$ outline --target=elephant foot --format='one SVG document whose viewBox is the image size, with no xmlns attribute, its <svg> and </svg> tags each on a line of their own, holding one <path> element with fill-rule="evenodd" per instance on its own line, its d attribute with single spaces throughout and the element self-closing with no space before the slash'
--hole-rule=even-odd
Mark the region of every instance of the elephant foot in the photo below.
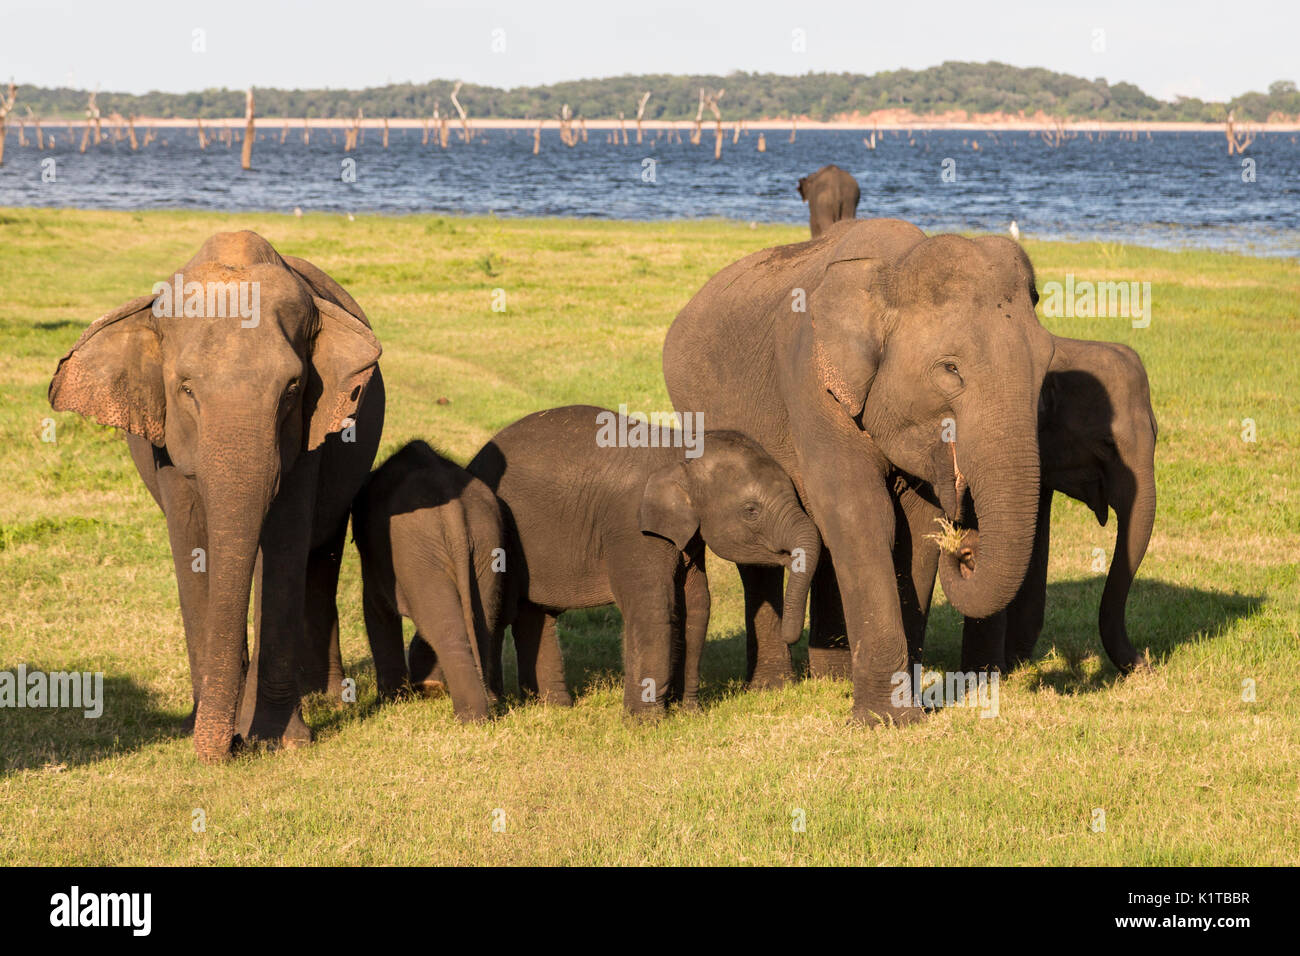
<svg viewBox="0 0 1300 956">
<path fill-rule="evenodd" d="M 438 699 L 447 695 L 447 689 L 445 683 L 440 680 L 429 679 L 421 682 L 415 686 L 416 692 L 421 696 L 428 699 Z"/>
<path fill-rule="evenodd" d="M 666 715 L 666 709 L 661 705 L 645 705 L 637 707 L 625 708 L 626 717 L 634 723 L 656 723 L 662 720 Z"/>
<path fill-rule="evenodd" d="M 564 707 L 573 707 L 573 699 L 569 692 L 564 688 L 549 688 L 540 692 L 535 696 L 538 702 L 545 705 Z"/>
<path fill-rule="evenodd" d="M 698 699 L 692 698 L 685 698 L 678 702 L 676 706 L 681 712 L 694 714 L 701 713 L 702 709 Z"/>
<path fill-rule="evenodd" d="M 849 647 L 813 647 L 808 648 L 809 676 L 815 678 L 826 678 L 838 680 L 849 680 L 852 675 L 852 655 Z"/>
<path fill-rule="evenodd" d="M 851 713 L 850 723 L 872 728 L 881 727 L 904 727 L 920 722 L 926 715 L 924 709 L 919 707 L 908 707 L 894 708 L 888 704 L 878 707 L 859 705 L 855 703 Z"/>
<path fill-rule="evenodd" d="M 765 662 L 761 661 L 757 664 L 747 686 L 751 690 L 767 690 L 783 688 L 793 682 L 794 678 L 793 669 L 788 659 L 781 661 Z"/>
<path fill-rule="evenodd" d="M 311 731 L 302 718 L 300 706 L 295 704 L 292 708 L 265 708 L 259 707 L 255 714 L 247 735 L 247 742 L 261 744 L 269 750 L 288 749 L 295 749 L 309 744 L 312 739 Z"/>
</svg>

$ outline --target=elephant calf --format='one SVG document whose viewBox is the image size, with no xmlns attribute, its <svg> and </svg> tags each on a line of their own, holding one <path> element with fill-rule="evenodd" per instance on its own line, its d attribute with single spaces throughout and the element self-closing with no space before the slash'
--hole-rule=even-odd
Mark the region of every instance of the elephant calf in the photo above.
<svg viewBox="0 0 1300 956">
<path fill-rule="evenodd" d="M 802 632 L 807 593 L 822 547 L 817 529 L 800 505 L 790 478 L 754 441 L 736 432 L 702 432 L 699 449 L 686 448 L 682 431 L 630 420 L 592 406 L 571 406 L 532 414 L 499 432 L 472 460 L 468 469 L 496 492 L 521 559 L 511 571 L 519 601 L 513 629 L 521 689 L 549 702 L 570 704 L 554 622 L 561 611 L 616 603 L 624 617 L 624 706 L 632 714 L 656 716 L 672 696 L 693 710 L 697 705 L 699 664 L 707 629 L 710 601 L 704 563 L 705 543 L 723 558 L 745 565 L 785 566 L 791 570 L 782 617 L 782 635 L 792 644 Z"/>
<path fill-rule="evenodd" d="M 1041 391 L 1038 426 L 1041 461 L 1041 487 L 1034 546 L 1027 574 L 1018 594 L 1003 612 L 987 620 L 966 619 L 963 631 L 963 669 L 1013 666 L 1031 656 L 1044 624 L 1052 495 L 1057 491 L 1088 505 L 1104 527 L 1112 507 L 1117 517 L 1116 542 L 1099 609 L 1099 631 L 1106 654 L 1121 673 L 1131 672 L 1140 659 L 1127 634 L 1124 616 L 1129 589 L 1149 543 L 1156 511 L 1154 457 L 1157 429 L 1145 367 L 1136 352 L 1122 344 L 1054 337 L 1055 352 Z"/>
<path fill-rule="evenodd" d="M 427 693 L 435 689 L 440 675 L 445 682 L 457 716 L 461 721 L 482 720 L 501 693 L 500 649 L 507 608 L 505 532 L 498 500 L 484 484 L 419 440 L 406 445 L 372 474 L 353 504 L 354 538 L 361 558 L 364 616 L 382 699 L 396 695 L 407 684 L 408 666 L 403 653 L 401 615 L 411 617 L 418 630 L 411 647 L 410 682 Z"/>
</svg>

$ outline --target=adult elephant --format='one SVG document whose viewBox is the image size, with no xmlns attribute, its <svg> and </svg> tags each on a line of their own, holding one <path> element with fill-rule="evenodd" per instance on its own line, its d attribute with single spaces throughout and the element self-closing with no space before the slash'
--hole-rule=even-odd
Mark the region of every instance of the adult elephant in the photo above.
<svg viewBox="0 0 1300 956">
<path fill-rule="evenodd" d="M 1042 629 L 1045 611 L 1052 497 L 1058 491 L 1089 506 L 1103 527 L 1112 508 L 1116 516 L 1116 541 L 1100 604 L 1098 626 L 1102 644 L 1110 660 L 1121 673 L 1129 673 L 1140 660 L 1128 636 L 1124 617 L 1131 584 L 1148 547 L 1156 512 L 1154 457 L 1157 429 L 1145 367 L 1134 349 L 1115 343 L 1056 338 L 1053 361 L 1043 385 L 1039 411 L 1039 443 L 1041 458 L 1041 486 L 1034 550 L 1024 583 L 1016 597 L 1002 613 L 986 620 L 966 619 L 963 630 L 962 668 L 966 670 L 1012 667 L 1031 656 Z"/>
<path fill-rule="evenodd" d="M 955 556 L 940 561 L 940 575 L 949 600 L 961 611 L 978 618 L 997 614 L 1015 595 L 1030 559 L 1039 486 L 1036 414 L 1039 391 L 1052 354 L 1051 335 L 1038 323 L 1024 276 L 1031 268 L 1019 245 L 999 237 L 974 241 L 949 234 L 927 238 L 914 225 L 880 218 L 835 224 L 818 240 L 756 252 L 716 274 L 680 313 L 666 336 L 663 368 L 676 410 L 702 412 L 709 427 L 737 429 L 755 438 L 788 472 L 819 530 L 838 579 L 852 660 L 855 719 L 910 722 L 921 713 L 903 687 L 908 656 L 895 563 L 896 504 L 891 486 L 898 470 L 931 483 L 946 514 L 956 519 L 968 488 L 982 529 L 975 572 L 964 576 Z M 754 685 L 782 684 L 792 676 L 788 647 L 780 637 L 781 577 L 767 569 L 742 567 Z"/>
<path fill-rule="evenodd" d="M 214 234 L 174 276 L 93 322 L 59 364 L 49 388 L 50 405 L 124 429 L 135 466 L 166 517 L 191 665 L 195 749 L 206 762 L 227 758 L 238 734 L 291 745 L 311 739 L 299 706 L 302 693 L 341 685 L 335 594 L 349 507 L 375 456 L 383 421 L 384 391 L 377 364 L 381 349 L 360 306 L 337 283 L 305 260 L 280 256 L 265 239 L 251 232 Z M 247 632 L 250 586 L 256 582 L 253 666 L 248 666 Z"/>
<path fill-rule="evenodd" d="M 816 239 L 832 224 L 842 220 L 855 218 L 861 190 L 853 176 L 836 165 L 831 164 L 821 168 L 815 173 L 799 180 L 797 190 L 809 207 L 811 237 Z"/>
</svg>

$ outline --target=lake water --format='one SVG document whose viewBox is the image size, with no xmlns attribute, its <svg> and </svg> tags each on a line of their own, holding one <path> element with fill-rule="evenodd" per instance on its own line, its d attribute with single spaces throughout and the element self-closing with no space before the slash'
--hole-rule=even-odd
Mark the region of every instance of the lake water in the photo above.
<svg viewBox="0 0 1300 956">
<path fill-rule="evenodd" d="M 1243 181 L 1242 156 L 1229 157 L 1222 133 L 1139 133 L 1136 142 L 1112 133 L 1090 142 L 1083 134 L 1051 149 L 1033 132 L 939 131 L 885 134 L 875 150 L 866 149 L 861 132 L 801 130 L 791 145 L 786 130 L 767 131 L 767 152 L 756 151 L 757 133 L 752 131 L 733 146 L 728 130 L 721 161 L 713 161 L 713 133 L 706 127 L 701 146 L 647 140 L 643 146 L 607 144 L 604 130 L 590 130 L 589 141 L 567 149 L 555 129 L 543 131 L 540 155 L 534 156 L 531 130 L 482 130 L 468 146 L 453 136 L 449 150 L 420 145 L 421 130 L 393 130 L 387 151 L 374 128 L 355 152 L 343 154 L 343 131 L 313 130 L 309 147 L 295 128 L 282 146 L 278 129 L 260 131 L 251 173 L 239 169 L 239 148 L 212 144 L 200 151 L 193 128 L 161 130 L 161 140 L 137 152 L 111 139 L 82 155 L 64 130 L 54 151 L 20 147 L 11 125 L 0 180 L 0 205 L 129 209 L 178 207 L 223 210 L 482 214 L 652 220 L 719 217 L 743 221 L 807 223 L 807 209 L 795 191 L 797 179 L 832 161 L 851 172 L 863 187 L 859 216 L 891 216 L 910 220 L 928 231 L 969 230 L 1004 232 L 1014 219 L 1025 237 L 1084 238 L 1165 247 L 1198 247 L 1300 258 L 1300 136 L 1288 133 L 1260 134 L 1244 157 L 1254 161 L 1254 182 Z M 355 160 L 355 182 L 344 182 L 344 159 Z M 956 181 L 944 182 L 945 160 L 951 160 Z M 41 174 L 52 158 L 54 182 Z"/>
</svg>

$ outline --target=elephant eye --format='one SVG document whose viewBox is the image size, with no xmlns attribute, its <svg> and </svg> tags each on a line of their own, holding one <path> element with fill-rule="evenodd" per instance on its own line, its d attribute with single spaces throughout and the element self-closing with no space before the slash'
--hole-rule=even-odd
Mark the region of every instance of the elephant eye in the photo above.
<svg viewBox="0 0 1300 956">
<path fill-rule="evenodd" d="M 187 381 L 182 381 L 179 386 L 181 391 L 192 398 L 194 394 L 191 384 Z"/>
<path fill-rule="evenodd" d="M 959 374 L 957 366 L 951 362 L 945 362 L 943 365 L 944 370 L 952 374 Z"/>
<path fill-rule="evenodd" d="M 291 398 L 297 394 L 301 384 L 296 380 L 289 383 L 284 392 L 284 398 L 287 399 Z"/>
<path fill-rule="evenodd" d="M 742 509 L 743 516 L 747 520 L 756 520 L 760 517 L 761 510 L 758 504 L 754 502 L 747 502 Z"/>
</svg>

